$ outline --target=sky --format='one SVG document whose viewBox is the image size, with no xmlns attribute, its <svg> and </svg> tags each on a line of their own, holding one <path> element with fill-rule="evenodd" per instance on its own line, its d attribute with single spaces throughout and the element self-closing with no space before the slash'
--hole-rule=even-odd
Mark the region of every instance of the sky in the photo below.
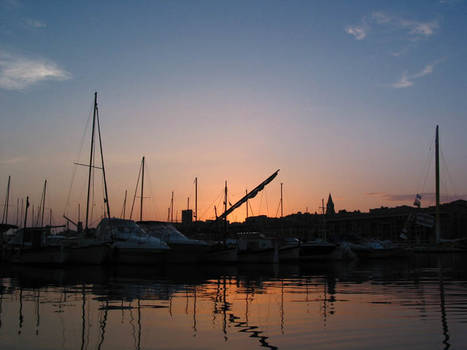
<svg viewBox="0 0 467 350">
<path fill-rule="evenodd" d="M 28 196 L 37 207 L 45 178 L 48 182 L 46 209 L 52 208 L 56 224 L 64 213 L 76 219 L 79 205 L 82 219 L 86 196 L 87 169 L 73 164 L 88 159 L 93 94 L 97 90 L 111 215 L 121 216 L 125 189 L 128 193 L 126 215 L 130 211 L 142 155 L 146 157 L 144 218 L 166 220 L 172 191 L 176 215 L 194 201 L 194 178 L 198 176 L 198 214 L 201 220 L 214 218 L 214 206 L 221 207 L 224 184 L 227 180 L 231 204 L 279 168 L 279 176 L 251 202 L 251 214 L 278 215 L 280 186 L 283 182 L 284 214 L 320 211 L 321 199 L 332 193 L 336 209 L 361 210 L 382 206 L 411 205 L 415 193 L 423 193 L 422 205 L 432 205 L 434 186 L 434 126 L 440 126 L 442 200 L 467 199 L 467 119 L 465 115 L 467 108 L 467 0 L 382 1 L 168 1 L 46 1 L 0 0 L 0 196 L 2 207 L 9 175 L 11 179 L 9 220 L 15 222 L 17 201 Z M 93 216 L 96 220 L 103 211 L 100 175 L 96 171 Z M 245 207 L 231 214 L 232 221 L 245 219 Z M 133 218 L 140 207 L 135 203 Z"/>
</svg>

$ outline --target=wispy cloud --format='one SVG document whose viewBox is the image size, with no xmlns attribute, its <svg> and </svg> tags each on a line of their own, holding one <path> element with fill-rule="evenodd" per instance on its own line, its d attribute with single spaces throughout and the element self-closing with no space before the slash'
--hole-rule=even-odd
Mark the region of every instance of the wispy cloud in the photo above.
<svg viewBox="0 0 467 350">
<path fill-rule="evenodd" d="M 407 30 L 408 32 L 413 38 L 418 37 L 428 37 L 434 34 L 439 27 L 439 23 L 435 20 L 427 22 L 418 21 L 405 19 L 400 17 L 387 15 L 386 13 L 379 11 L 372 13 L 371 18 L 376 24 L 383 25 L 389 25 L 398 28 Z"/>
<path fill-rule="evenodd" d="M 404 72 L 398 81 L 390 85 L 394 88 L 406 88 L 411 86 L 415 84 L 414 83 L 413 80 L 418 79 L 427 75 L 432 74 L 434 69 L 435 65 L 439 63 L 441 61 L 437 61 L 431 64 L 427 64 L 420 72 L 410 75 L 409 76 L 407 71 Z"/>
<path fill-rule="evenodd" d="M 366 37 L 367 33 L 364 27 L 362 26 L 347 26 L 345 29 L 346 33 L 347 33 L 354 36 L 356 38 L 354 39 L 360 40 L 364 39 Z"/>
<path fill-rule="evenodd" d="M 27 161 L 27 158 L 25 157 L 13 157 L 15 158 L 4 159 L 0 159 L 0 164 L 6 165 L 8 164 L 12 164 L 21 163 Z"/>
<path fill-rule="evenodd" d="M 36 29 L 40 29 L 48 27 L 46 26 L 48 25 L 44 22 L 39 20 L 33 19 L 26 19 L 25 18 L 24 23 L 27 27 L 35 28 Z"/>
<path fill-rule="evenodd" d="M 371 28 L 375 26 L 389 26 L 396 29 L 407 31 L 411 40 L 415 40 L 433 35 L 439 27 L 437 20 L 429 21 L 418 21 L 395 16 L 388 15 L 387 13 L 381 11 L 377 11 L 368 16 L 363 17 L 360 25 L 350 25 L 345 28 L 345 32 L 353 36 L 358 40 L 364 39 Z"/>
<path fill-rule="evenodd" d="M 13 8 L 18 8 L 22 6 L 22 3 L 18 0 L 0 0 L 0 3 L 2 7 L 6 8 L 15 9 Z"/>
<path fill-rule="evenodd" d="M 56 63 L 43 59 L 36 59 L 19 56 L 3 52 L 0 52 L 0 88 L 11 90 L 22 90 L 41 81 L 50 80 L 63 81 L 71 78 L 71 74 L 59 67 Z"/>
</svg>

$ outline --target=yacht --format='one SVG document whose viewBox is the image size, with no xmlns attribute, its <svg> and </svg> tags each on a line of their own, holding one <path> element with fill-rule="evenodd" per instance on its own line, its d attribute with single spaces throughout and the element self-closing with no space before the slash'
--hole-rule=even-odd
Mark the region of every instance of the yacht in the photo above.
<svg viewBox="0 0 467 350">
<path fill-rule="evenodd" d="M 152 237 L 159 239 L 164 242 L 171 248 L 166 257 L 166 261 L 170 263 L 195 263 L 201 261 L 204 254 L 208 252 L 211 248 L 207 242 L 201 240 L 191 239 L 187 237 L 175 228 L 172 224 L 158 221 L 138 221 L 137 224 Z"/>
<path fill-rule="evenodd" d="M 256 232 L 246 232 L 237 234 L 238 256 L 238 261 L 242 263 L 279 263 L 279 251 L 277 239 L 266 238 L 263 234 Z"/>
<path fill-rule="evenodd" d="M 111 262 L 127 264 L 157 264 L 165 262 L 167 253 L 171 250 L 165 242 L 158 238 L 150 235 L 137 225 L 134 221 L 115 218 L 104 218 L 97 227 L 96 232 L 96 237 L 103 241 L 110 241 L 112 250 L 111 255 Z"/>
</svg>

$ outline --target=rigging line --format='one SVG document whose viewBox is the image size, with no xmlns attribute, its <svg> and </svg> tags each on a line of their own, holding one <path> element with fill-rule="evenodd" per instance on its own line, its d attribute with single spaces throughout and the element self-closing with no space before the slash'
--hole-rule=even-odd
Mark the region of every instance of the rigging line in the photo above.
<svg viewBox="0 0 467 350">
<path fill-rule="evenodd" d="M 151 208 L 150 206 L 150 212 L 154 212 L 155 218 L 156 216 L 156 205 L 153 192 L 153 187 L 150 168 L 149 163 L 146 158 L 145 163 L 146 169 L 145 173 L 147 180 L 148 186 L 147 184 L 146 189 L 149 185 L 149 194 Z"/>
<path fill-rule="evenodd" d="M 449 194 L 448 182 L 448 180 L 453 188 L 453 195 L 455 194 L 457 193 L 455 193 L 458 188 L 453 180 L 453 179 L 449 170 L 446 157 L 445 157 L 443 152 L 440 148 L 440 153 L 442 162 L 447 176 L 447 179 L 445 183 L 445 188 L 448 196 L 449 198 L 450 192 Z"/>
<path fill-rule="evenodd" d="M 259 208 L 258 215 L 261 215 L 262 204 L 264 195 L 264 193 L 262 190 L 260 200 L 260 204 Z"/>
<path fill-rule="evenodd" d="M 86 123 L 81 137 L 79 150 L 78 150 L 76 159 L 80 160 L 82 150 L 84 145 L 84 141 L 88 131 L 93 112 L 94 102 L 92 102 L 90 106 L 90 109 Z M 73 165 L 72 169 L 72 173 L 71 180 L 68 191 L 67 198 L 64 210 L 64 214 L 66 213 L 70 203 L 71 194 L 76 172 L 77 167 Z"/>
<path fill-rule="evenodd" d="M 432 149 L 435 142 L 435 137 L 433 137 L 430 144 L 427 154 L 427 157 L 425 161 L 425 167 L 424 165 L 425 175 L 423 181 L 422 189 L 418 188 L 419 193 L 424 192 L 426 187 L 426 183 L 431 172 L 431 168 L 434 160 L 433 159 L 432 155 L 433 155 Z"/>
<path fill-rule="evenodd" d="M 280 200 L 279 198 L 279 201 L 276 212 L 275 216 L 277 219 L 280 207 L 280 203 L 281 205 Z"/>
<path fill-rule="evenodd" d="M 249 216 L 254 216 L 254 212 L 251 204 L 251 200 L 249 200 L 248 203 L 249 207 L 250 205 L 250 209 L 251 215 Z"/>
<path fill-rule="evenodd" d="M 130 214 L 129 218 L 131 221 L 134 208 L 135 201 L 137 192 L 140 179 L 142 168 L 142 164 L 141 162 L 140 168 L 138 173 L 137 182 L 135 188 L 135 192 L 133 198 Z"/>
<path fill-rule="evenodd" d="M 267 194 L 267 190 L 268 191 L 266 187 L 264 190 L 264 191 L 266 206 L 266 211 L 268 218 L 269 216 L 268 200 Z"/>
<path fill-rule="evenodd" d="M 204 211 L 200 216 L 199 214 L 199 218 L 205 217 L 206 213 L 210 210 L 212 210 L 214 204 L 218 204 L 218 198 L 222 196 L 223 195 L 223 191 L 221 191 L 221 192 L 209 205 Z"/>
</svg>

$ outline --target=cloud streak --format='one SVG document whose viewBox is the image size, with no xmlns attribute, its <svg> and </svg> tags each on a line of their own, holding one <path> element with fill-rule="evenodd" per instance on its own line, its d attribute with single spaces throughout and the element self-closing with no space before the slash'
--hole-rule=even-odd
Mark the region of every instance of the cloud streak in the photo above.
<svg viewBox="0 0 467 350">
<path fill-rule="evenodd" d="M 347 26 L 345 29 L 346 33 L 347 33 L 354 36 L 356 40 L 363 40 L 367 35 L 366 30 L 361 26 Z"/>
<path fill-rule="evenodd" d="M 25 25 L 31 28 L 38 29 L 46 28 L 47 26 L 48 25 L 44 22 L 39 20 L 33 19 L 25 19 L 24 21 Z"/>
<path fill-rule="evenodd" d="M 414 85 L 414 84 L 413 80 L 421 78 L 425 76 L 433 73 L 434 67 L 439 61 L 434 63 L 426 65 L 421 71 L 415 74 L 410 75 L 409 76 L 407 71 L 404 72 L 399 80 L 391 85 L 394 88 L 406 88 Z"/>
<path fill-rule="evenodd" d="M 411 40 L 416 40 L 420 38 L 426 38 L 433 35 L 440 26 L 436 20 L 426 22 L 407 19 L 401 17 L 391 16 L 381 11 L 377 11 L 372 13 L 369 17 L 363 17 L 361 21 L 362 25 L 350 25 L 345 28 L 345 32 L 353 36 L 358 40 L 362 40 L 367 36 L 367 32 L 375 25 L 382 26 L 389 26 L 396 29 L 405 30 L 411 36 Z"/>
<path fill-rule="evenodd" d="M 71 78 L 71 74 L 59 67 L 56 63 L 43 59 L 34 59 L 10 54 L 4 52 L 0 52 L 0 88 L 8 90 L 22 90 L 30 86 L 40 82 L 50 80 L 61 81 L 66 80 Z"/>
</svg>

